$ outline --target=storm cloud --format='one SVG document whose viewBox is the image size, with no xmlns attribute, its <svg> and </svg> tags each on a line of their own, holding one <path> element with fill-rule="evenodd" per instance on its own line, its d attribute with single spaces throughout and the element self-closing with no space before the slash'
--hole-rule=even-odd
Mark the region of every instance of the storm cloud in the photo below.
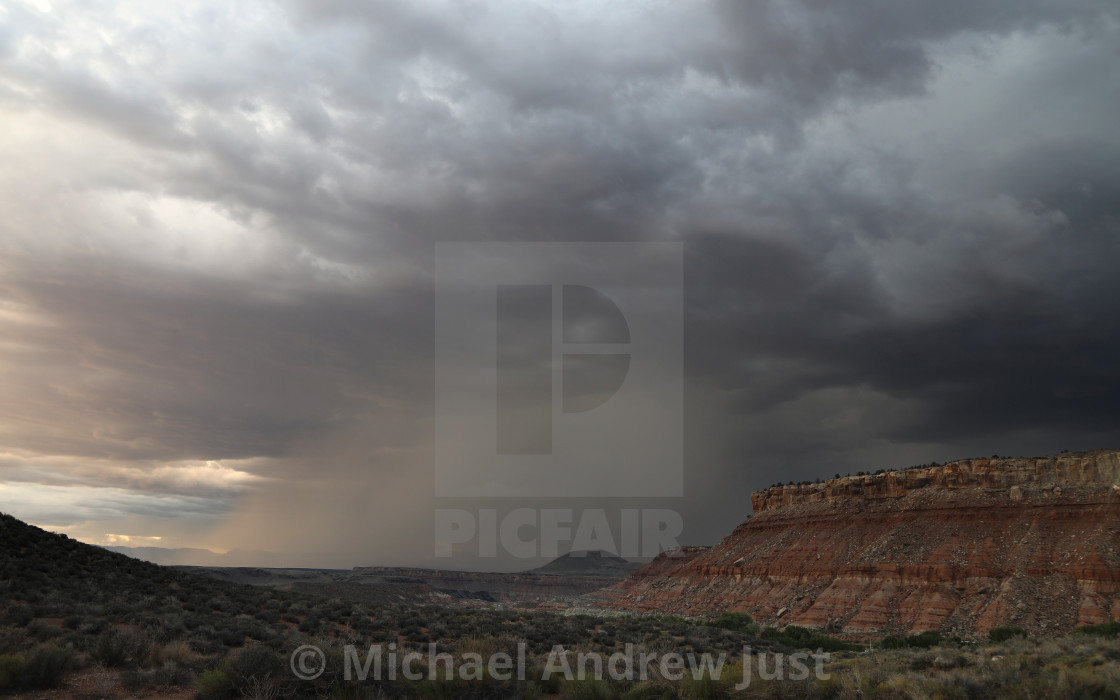
<svg viewBox="0 0 1120 700">
<path fill-rule="evenodd" d="M 0 10 L 0 509 L 87 539 L 160 537 L 165 545 L 288 551 L 302 563 L 341 565 L 426 562 L 431 552 L 435 245 L 451 241 L 679 241 L 684 246 L 685 448 L 685 540 L 702 544 L 722 536 L 749 512 L 747 493 L 771 483 L 992 453 L 1028 455 L 1120 445 L 1120 296 L 1113 291 L 1120 252 L 1120 8 L 1109 0 L 942 2 L 776 0 L 744 2 L 383 2 L 284 0 L 154 7 L 149 3 L 18 1 Z"/>
</svg>

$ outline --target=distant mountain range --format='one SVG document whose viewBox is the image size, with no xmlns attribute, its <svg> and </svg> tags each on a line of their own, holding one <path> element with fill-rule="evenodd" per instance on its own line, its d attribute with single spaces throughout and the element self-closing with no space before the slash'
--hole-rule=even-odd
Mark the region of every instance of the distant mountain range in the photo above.
<svg viewBox="0 0 1120 700">
<path fill-rule="evenodd" d="M 257 550 L 232 550 L 226 554 L 200 548 L 131 547 L 123 546 L 103 546 L 104 549 L 145 561 L 167 566 L 179 566 L 293 569 L 290 556 L 282 553 Z M 628 560 L 603 551 L 575 551 L 563 555 L 544 565 L 520 573 L 551 575 L 591 575 L 623 577 L 640 568 L 645 562 Z"/>
<path fill-rule="evenodd" d="M 104 549 L 126 555 L 141 560 L 162 565 L 228 567 L 238 566 L 277 567 L 290 563 L 290 556 L 281 553 L 255 550 L 233 550 L 224 554 L 201 548 L 180 548 L 103 546 Z"/>
<path fill-rule="evenodd" d="M 619 582 L 641 567 L 642 562 L 632 562 L 605 552 L 579 551 L 563 555 L 543 566 L 523 572 L 486 572 L 397 567 L 356 567 L 350 570 L 302 569 L 271 567 L 182 566 L 176 568 L 227 581 L 365 601 L 413 600 L 423 602 L 473 601 L 486 604 L 528 604 L 535 607 L 562 610 L 579 597 Z"/>
</svg>

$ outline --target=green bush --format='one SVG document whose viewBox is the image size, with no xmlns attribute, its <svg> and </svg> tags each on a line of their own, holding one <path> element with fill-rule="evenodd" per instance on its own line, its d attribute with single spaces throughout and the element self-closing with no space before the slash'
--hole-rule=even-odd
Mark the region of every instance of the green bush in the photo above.
<svg viewBox="0 0 1120 700">
<path fill-rule="evenodd" d="M 603 680 L 593 679 L 573 680 L 564 685 L 563 696 L 564 700 L 612 700 L 613 695 L 611 686 Z"/>
<path fill-rule="evenodd" d="M 113 629 L 109 629 L 100 634 L 90 650 L 91 657 L 96 661 L 110 667 L 118 667 L 130 663 L 141 665 L 146 658 L 150 655 L 151 647 L 149 640 L 140 634 Z"/>
<path fill-rule="evenodd" d="M 47 689 L 57 687 L 71 661 L 72 652 L 58 647 L 52 644 L 35 646 L 25 657 L 23 668 L 19 676 L 19 686 L 38 689 Z"/>
<path fill-rule="evenodd" d="M 698 679 L 691 673 L 686 673 L 681 681 L 679 689 L 680 697 L 686 700 L 722 700 L 730 696 L 733 684 L 728 674 L 724 674 L 720 679 L 713 678 L 711 673 L 706 671 Z"/>
<path fill-rule="evenodd" d="M 276 676 L 283 670 L 284 664 L 280 657 L 268 647 L 260 646 L 251 646 L 243 649 L 231 659 L 229 667 L 229 674 L 235 688 L 241 689 L 253 678 L 261 680 Z"/>
<path fill-rule="evenodd" d="M 48 641 L 62 634 L 60 630 L 48 624 L 44 620 L 36 619 L 29 623 L 26 627 L 26 632 L 37 641 L 42 642 Z"/>
<path fill-rule="evenodd" d="M 34 614 L 31 608 L 26 605 L 13 605 L 6 610 L 4 618 L 5 623 L 21 627 L 28 625 L 34 618 Z"/>
<path fill-rule="evenodd" d="M 673 691 L 672 687 L 666 684 L 661 684 L 653 682 L 642 682 L 628 688 L 622 695 L 620 700 L 675 700 L 677 696 Z"/>
<path fill-rule="evenodd" d="M 15 654 L 5 654 L 0 656 L 0 690 L 14 688 L 21 677 L 24 664 L 23 656 Z"/>
<path fill-rule="evenodd" d="M 234 696 L 234 685 L 227 671 L 221 667 L 215 669 L 207 670 L 199 675 L 195 688 L 198 700 L 226 700 Z"/>
<path fill-rule="evenodd" d="M 901 649 L 907 647 L 906 640 L 896 636 L 887 636 L 882 639 L 879 644 L 880 648 L 885 649 Z"/>
<path fill-rule="evenodd" d="M 941 644 L 944 640 L 941 634 L 935 631 L 928 631 L 917 634 L 911 635 L 905 638 L 901 638 L 896 636 L 889 636 L 884 638 L 880 641 L 878 646 L 883 649 L 924 648 L 929 648 Z"/>
<path fill-rule="evenodd" d="M 781 631 L 771 628 L 763 629 L 760 635 L 762 639 L 779 643 L 790 647 L 813 650 L 819 649 L 830 652 L 843 651 L 856 649 L 856 646 L 813 630 L 793 625 L 789 625 Z"/>
<path fill-rule="evenodd" d="M 906 640 L 907 646 L 918 648 L 929 648 L 941 644 L 943 640 L 942 635 L 936 631 L 930 630 L 918 634 L 910 635 Z"/>
<path fill-rule="evenodd" d="M 145 670 L 139 669 L 126 672 L 123 676 L 124 685 L 131 690 L 138 690 L 182 686 L 189 685 L 194 679 L 193 675 L 189 670 L 182 667 L 174 661 L 168 661 L 158 667 Z"/>
<path fill-rule="evenodd" d="M 754 619 L 748 614 L 740 612 L 723 612 L 717 619 L 710 623 L 710 626 L 735 631 L 745 632 L 750 631 Z"/>
<path fill-rule="evenodd" d="M 1027 632 L 1023 628 L 1008 626 L 1006 627 L 1000 627 L 992 629 L 989 633 L 989 641 L 995 643 L 1001 643 L 1015 637 L 1027 637 Z"/>
<path fill-rule="evenodd" d="M 1120 622 L 1113 621 L 1097 625 L 1082 626 L 1074 629 L 1074 633 L 1081 634 L 1087 634 L 1109 638 L 1115 638 L 1120 636 Z"/>
</svg>

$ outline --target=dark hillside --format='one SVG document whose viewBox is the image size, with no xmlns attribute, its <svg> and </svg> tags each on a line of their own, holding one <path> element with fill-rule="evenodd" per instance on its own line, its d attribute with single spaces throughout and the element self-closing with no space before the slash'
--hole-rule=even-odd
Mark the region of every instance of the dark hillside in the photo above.
<svg viewBox="0 0 1120 700">
<path fill-rule="evenodd" d="M 131 683 L 140 689 L 189 685 L 195 676 L 235 649 L 262 644 L 280 653 L 298 633 L 332 632 L 342 628 L 313 613 L 321 598 L 220 581 L 151 564 L 36 528 L 5 514 L 0 514 L 0 690 L 59 686 L 67 672 L 90 668 L 121 669 L 113 678 L 127 672 Z M 351 621 L 349 606 L 332 612 L 350 630 L 370 627 L 370 620 L 364 612 Z"/>
<path fill-rule="evenodd" d="M 220 580 L 148 563 L 35 528 L 7 515 L 0 515 L 0 693 L 62 686 L 67 696 L 94 697 L 190 697 L 192 685 L 200 697 L 229 699 L 257 694 L 261 683 L 288 697 L 325 697 L 337 689 L 337 673 L 298 683 L 287 663 L 294 649 L 306 643 L 332 649 L 331 665 L 341 663 L 341 645 L 352 639 L 362 644 L 399 644 L 402 649 L 425 651 L 433 642 L 452 652 L 481 648 L 516 653 L 515 642 L 523 641 L 535 664 L 556 645 L 611 654 L 632 641 L 681 650 L 700 649 L 736 654 L 747 641 L 762 650 L 774 644 L 751 635 L 673 618 L 605 620 L 587 616 L 563 616 L 542 612 L 485 609 L 446 605 L 414 605 L 407 599 L 391 605 L 380 592 L 374 601 L 345 600 Z M 391 684 L 349 689 L 373 697 L 413 697 L 407 685 Z M 503 692 L 517 690 L 509 683 Z"/>
<path fill-rule="evenodd" d="M 225 582 L 163 567 L 72 540 L 64 535 L 47 532 L 0 513 L 0 602 L 5 620 L 20 619 L 30 607 L 34 617 L 63 618 L 73 615 L 142 624 L 164 622 L 167 613 L 253 613 L 267 607 L 270 600 L 288 600 L 296 597 L 278 595 L 245 585 Z"/>
<path fill-rule="evenodd" d="M 0 598 L 9 606 L 18 601 L 48 605 L 63 608 L 79 604 L 108 603 L 125 604 L 165 593 L 174 585 L 204 590 L 210 587 L 210 582 L 200 577 L 191 576 L 73 540 L 64 535 L 47 532 L 0 513 Z"/>
</svg>

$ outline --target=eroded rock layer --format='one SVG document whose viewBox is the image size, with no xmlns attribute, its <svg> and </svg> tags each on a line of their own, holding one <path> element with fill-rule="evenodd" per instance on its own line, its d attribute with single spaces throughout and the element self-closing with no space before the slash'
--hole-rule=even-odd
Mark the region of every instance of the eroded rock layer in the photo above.
<svg viewBox="0 0 1120 700">
<path fill-rule="evenodd" d="M 1120 619 L 1120 452 L 1098 451 L 1045 458 L 964 460 L 942 466 L 831 480 L 822 484 L 776 487 L 751 495 L 756 513 L 716 546 L 669 570 L 636 574 L 604 595 L 601 605 L 647 612 L 710 616 L 726 611 L 745 611 L 767 625 L 799 624 L 854 636 L 877 636 L 933 630 L 970 637 L 1004 625 L 1016 625 L 1037 633 L 1065 631 L 1079 625 Z"/>
</svg>

